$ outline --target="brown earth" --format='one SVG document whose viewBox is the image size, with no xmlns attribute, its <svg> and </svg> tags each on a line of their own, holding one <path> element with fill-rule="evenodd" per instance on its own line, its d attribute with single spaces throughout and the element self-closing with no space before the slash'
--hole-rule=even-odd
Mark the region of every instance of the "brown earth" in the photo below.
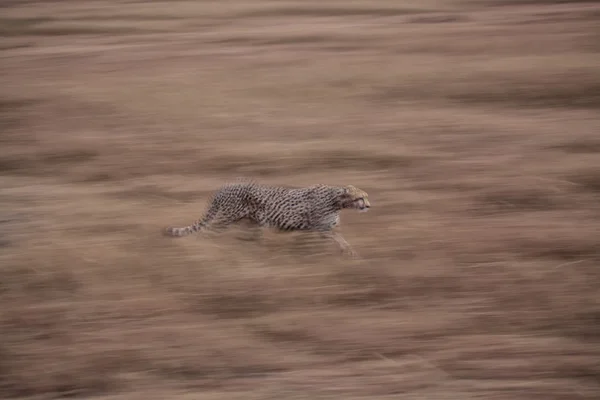
<svg viewBox="0 0 600 400">
<path fill-rule="evenodd" d="M 600 392 L 600 5 L 595 1 L 297 1 L 2 1 L 0 37 L 0 398 L 189 399 L 596 399 Z M 333 246 L 302 235 L 268 233 L 262 242 L 239 241 L 235 229 L 221 235 L 170 240 L 159 235 L 163 226 L 187 224 L 200 216 L 211 191 L 240 175 L 282 185 L 353 184 L 369 192 L 373 208 L 366 214 L 344 212 L 342 232 L 363 259 L 347 260 Z"/>
</svg>

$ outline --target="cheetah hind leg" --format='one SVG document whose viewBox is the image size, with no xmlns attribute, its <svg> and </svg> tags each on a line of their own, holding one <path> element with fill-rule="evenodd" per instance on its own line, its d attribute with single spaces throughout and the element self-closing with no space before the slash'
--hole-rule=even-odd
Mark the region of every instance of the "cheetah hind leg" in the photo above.
<svg viewBox="0 0 600 400">
<path fill-rule="evenodd" d="M 308 257 L 317 256 L 320 254 L 322 249 L 320 248 L 323 242 L 317 238 L 314 232 L 308 231 L 302 232 L 296 232 L 294 240 L 290 246 L 289 250 L 303 257 L 308 256 Z"/>
<path fill-rule="evenodd" d="M 333 231 L 325 231 L 321 232 L 321 236 L 327 239 L 334 241 L 340 248 L 342 252 L 350 257 L 356 259 L 360 256 L 354 251 L 352 247 L 344 238 L 341 234 Z"/>
<path fill-rule="evenodd" d="M 236 236 L 238 240 L 247 241 L 253 241 L 257 242 L 262 240 L 263 234 L 262 229 L 260 225 L 254 221 L 248 218 L 243 218 L 239 223 L 239 225 L 241 232 Z"/>
</svg>

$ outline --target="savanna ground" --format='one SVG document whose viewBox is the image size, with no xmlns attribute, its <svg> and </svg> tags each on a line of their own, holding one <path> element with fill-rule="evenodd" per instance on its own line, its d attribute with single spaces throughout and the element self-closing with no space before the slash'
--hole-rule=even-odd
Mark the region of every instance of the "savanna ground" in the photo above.
<svg viewBox="0 0 600 400">
<path fill-rule="evenodd" d="M 523 1 L 293 1 L 94 1 L 2 2 L 0 22 L 0 185 L 0 398 L 189 399 L 596 399 L 600 391 L 600 62 L 600 7 L 595 2 Z M 343 212 L 342 231 L 363 259 L 343 259 L 335 247 L 300 235 L 267 233 L 262 242 L 240 241 L 235 229 L 215 237 L 172 240 L 161 236 L 164 226 L 188 224 L 201 215 L 209 193 L 221 184 L 241 176 L 282 185 L 353 184 L 369 192 L 373 208 L 366 214 Z"/>
</svg>

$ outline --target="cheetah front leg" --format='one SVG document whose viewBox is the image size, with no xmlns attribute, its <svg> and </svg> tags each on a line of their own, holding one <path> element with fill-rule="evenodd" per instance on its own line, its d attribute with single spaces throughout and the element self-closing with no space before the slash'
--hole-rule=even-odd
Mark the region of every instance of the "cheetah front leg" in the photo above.
<svg viewBox="0 0 600 400">
<path fill-rule="evenodd" d="M 325 231 L 321 232 L 321 236 L 328 239 L 332 240 L 337 243 L 337 244 L 343 252 L 353 258 L 358 258 L 358 254 L 354 251 L 350 244 L 345 240 L 341 234 L 331 230 L 329 231 Z"/>
</svg>

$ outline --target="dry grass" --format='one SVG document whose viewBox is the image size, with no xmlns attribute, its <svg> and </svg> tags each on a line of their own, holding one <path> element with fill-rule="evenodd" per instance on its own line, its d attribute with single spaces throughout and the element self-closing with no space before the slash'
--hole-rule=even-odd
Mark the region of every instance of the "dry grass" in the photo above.
<svg viewBox="0 0 600 400">
<path fill-rule="evenodd" d="M 595 399 L 600 389 L 600 169 L 597 4 L 593 2 L 480 2 L 436 0 L 402 2 L 364 1 L 107 2 L 102 1 L 4 2 L 0 22 L 0 88 L 0 398 L 191 399 Z M 234 230 L 215 237 L 167 240 L 159 234 L 164 226 L 190 222 L 199 216 L 210 192 L 223 182 L 245 175 L 273 185 L 352 184 L 369 191 L 373 207 L 369 214 L 345 214 L 342 230 L 364 259 L 352 262 L 340 257 L 336 248 L 300 234 L 267 234 L 262 242 L 239 241 Z"/>
</svg>

